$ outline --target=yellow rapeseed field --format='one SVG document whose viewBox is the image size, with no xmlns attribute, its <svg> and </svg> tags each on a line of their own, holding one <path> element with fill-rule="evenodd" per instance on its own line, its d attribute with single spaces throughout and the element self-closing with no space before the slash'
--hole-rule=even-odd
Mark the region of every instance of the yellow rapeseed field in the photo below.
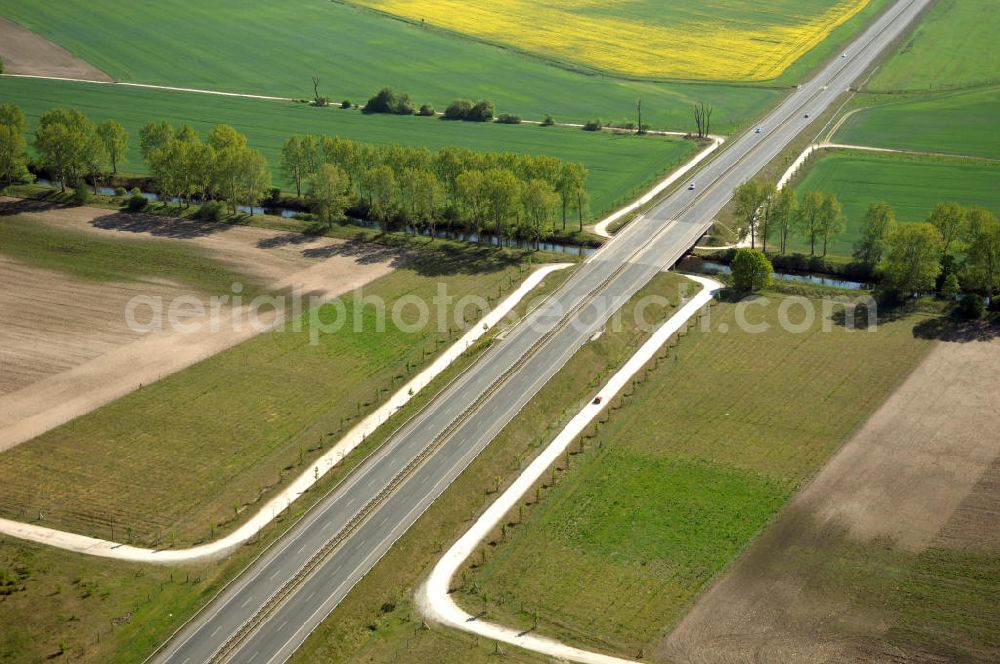
<svg viewBox="0 0 1000 664">
<path fill-rule="evenodd" d="M 759 81 L 777 77 L 798 58 L 825 39 L 829 33 L 865 7 L 870 0 L 772 0 L 766 4 L 758 0 L 553 0 L 492 0 L 474 3 L 461 0 L 354 0 L 359 4 L 391 14 L 549 57 L 620 74 L 639 77 L 714 80 Z"/>
</svg>

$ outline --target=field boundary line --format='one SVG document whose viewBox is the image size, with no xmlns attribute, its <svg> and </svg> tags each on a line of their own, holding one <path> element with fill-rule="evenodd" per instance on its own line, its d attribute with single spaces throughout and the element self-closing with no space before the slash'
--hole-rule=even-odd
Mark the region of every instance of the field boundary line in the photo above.
<svg viewBox="0 0 1000 664">
<path fill-rule="evenodd" d="M 629 382 L 655 355 L 668 339 L 706 306 L 722 286 L 719 282 L 705 277 L 688 275 L 690 279 L 702 285 L 702 289 L 659 327 L 653 334 L 597 392 L 600 403 L 591 402 L 584 406 L 551 442 L 439 560 L 425 583 L 417 589 L 417 604 L 422 614 L 434 621 L 460 630 L 550 656 L 588 664 L 634 664 L 629 660 L 576 648 L 547 637 L 532 634 L 530 630 L 521 630 L 478 619 L 462 610 L 451 597 L 451 581 L 460 567 L 506 515 L 601 412 L 610 407 L 611 400 L 625 388 Z"/>
<path fill-rule="evenodd" d="M 220 557 L 255 536 L 365 440 L 491 329 L 501 322 L 548 274 L 571 267 L 571 262 L 541 266 L 525 279 L 518 288 L 472 327 L 428 366 L 394 393 L 388 400 L 358 423 L 322 456 L 313 462 L 277 495 L 267 502 L 247 521 L 232 533 L 216 541 L 184 549 L 148 549 L 32 524 L 0 518 L 0 534 L 85 554 L 134 562 L 177 564 L 203 559 Z"/>
</svg>

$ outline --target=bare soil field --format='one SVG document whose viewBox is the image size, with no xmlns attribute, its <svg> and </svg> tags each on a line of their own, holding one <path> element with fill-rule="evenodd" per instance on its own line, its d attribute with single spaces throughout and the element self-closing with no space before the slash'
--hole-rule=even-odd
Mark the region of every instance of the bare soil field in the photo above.
<svg viewBox="0 0 1000 664">
<path fill-rule="evenodd" d="M 233 307 L 224 306 L 217 330 L 209 325 L 210 312 L 207 295 L 195 295 L 206 304 L 202 315 L 184 319 L 201 330 L 187 333 L 168 327 L 150 331 L 132 330 L 125 320 L 126 304 L 135 296 L 171 298 L 192 293 L 181 285 L 161 282 L 123 283 L 90 282 L 2 257 L 0 261 L 0 281 L 6 285 L 0 297 L 0 452 L 245 340 L 280 321 L 272 308 L 264 309 L 256 324 L 235 323 Z M 260 280 L 270 292 L 298 290 L 304 295 L 326 300 L 363 285 L 391 271 L 395 254 L 377 247 L 357 246 L 344 241 L 285 234 L 256 228 L 211 226 L 159 217 L 117 214 L 94 208 L 58 208 L 33 210 L 33 205 L 10 199 L 0 199 L 0 214 L 17 213 L 49 225 L 108 236 L 162 238 L 194 243 L 220 262 Z"/>
<path fill-rule="evenodd" d="M 112 82 L 110 76 L 56 44 L 6 18 L 0 17 L 0 58 L 4 63 L 6 73 Z"/>
<path fill-rule="evenodd" d="M 657 650 L 657 660 L 673 662 L 995 661 L 1000 652 L 996 593 L 1000 588 L 1000 438 L 994 434 L 1000 427 L 1000 339 L 938 343 L 925 360 L 716 584 L 695 605 Z"/>
</svg>

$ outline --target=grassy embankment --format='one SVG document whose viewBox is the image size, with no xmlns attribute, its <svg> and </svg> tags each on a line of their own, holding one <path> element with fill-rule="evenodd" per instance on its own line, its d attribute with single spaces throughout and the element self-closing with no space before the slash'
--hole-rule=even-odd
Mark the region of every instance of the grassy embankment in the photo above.
<svg viewBox="0 0 1000 664">
<path fill-rule="evenodd" d="M 124 124 L 131 138 L 127 171 L 141 173 L 146 169 L 139 151 L 138 130 L 149 120 L 165 120 L 178 124 L 188 122 L 204 135 L 217 123 L 228 123 L 247 134 L 251 145 L 266 154 L 276 183 L 288 189 L 279 169 L 282 142 L 293 134 L 335 135 L 380 145 L 401 144 L 437 149 L 455 145 L 478 151 L 504 151 L 557 157 L 566 161 L 584 163 L 590 173 L 587 183 L 592 214 L 601 215 L 638 194 L 659 175 L 684 161 L 697 147 L 696 142 L 670 137 L 622 135 L 529 125 L 507 125 L 440 121 L 433 118 L 366 115 L 350 110 L 316 108 L 291 102 L 240 99 L 185 93 L 69 82 L 0 78 L 0 100 L 20 105 L 29 119 L 29 133 L 42 113 L 56 106 L 80 108 L 96 122 L 112 117 Z"/>
<path fill-rule="evenodd" d="M 636 98 L 644 100 L 644 121 L 659 129 L 694 127 L 690 109 L 695 100 L 713 104 L 715 129 L 728 133 L 778 99 L 777 90 L 720 83 L 655 83 L 591 76 L 547 64 L 522 54 L 378 15 L 340 3 L 295 0 L 251 9 L 236 0 L 225 0 L 208 5 L 182 0 L 144 7 L 141 18 L 120 11 L 120 6 L 110 0 L 99 0 L 84 7 L 39 5 L 15 0 L 2 0 L 0 13 L 60 44 L 118 80 L 312 99 L 312 74 L 321 77 L 320 92 L 339 101 L 346 97 L 360 104 L 385 84 L 412 95 L 418 103 L 431 103 L 440 110 L 457 97 L 493 99 L 499 112 L 508 112 L 539 120 L 549 113 L 561 121 L 583 122 L 599 116 L 607 121 L 634 121 Z M 59 103 L 70 104 L 70 95 Z"/>
<path fill-rule="evenodd" d="M 733 303 L 713 308 L 711 332 L 697 331 L 681 342 L 665 368 L 655 372 L 597 434 L 597 451 L 583 456 L 536 509 L 530 520 L 467 575 L 461 600 L 473 613 L 486 609 L 489 617 L 530 630 L 537 610 L 539 632 L 633 658 L 650 651 L 712 579 L 732 561 L 805 479 L 809 478 L 926 354 L 932 343 L 913 335 L 919 314 L 880 324 L 878 332 L 848 331 L 838 325 L 823 333 L 821 316 L 801 335 L 779 329 L 777 301 L 748 313 L 750 322 L 768 322 L 772 328 L 758 335 L 739 331 Z"/>
</svg>

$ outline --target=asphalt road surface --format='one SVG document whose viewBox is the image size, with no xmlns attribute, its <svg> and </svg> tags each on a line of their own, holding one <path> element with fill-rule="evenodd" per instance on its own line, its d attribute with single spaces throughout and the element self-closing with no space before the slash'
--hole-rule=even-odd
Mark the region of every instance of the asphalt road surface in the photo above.
<svg viewBox="0 0 1000 664">
<path fill-rule="evenodd" d="M 696 189 L 681 188 L 645 216 L 633 222 L 586 263 L 560 289 L 407 424 L 185 626 L 153 659 L 178 664 L 205 662 L 219 657 L 243 664 L 284 663 L 368 571 L 528 401 L 620 306 L 661 270 L 675 263 L 708 229 L 714 216 L 729 201 L 736 186 L 751 178 L 832 103 L 870 66 L 883 49 L 900 35 L 930 0 L 902 0 L 875 22 L 850 47 L 760 122 L 761 134 L 751 130 L 734 141 L 695 176 Z M 281 591 L 281 602 L 269 601 Z"/>
</svg>

